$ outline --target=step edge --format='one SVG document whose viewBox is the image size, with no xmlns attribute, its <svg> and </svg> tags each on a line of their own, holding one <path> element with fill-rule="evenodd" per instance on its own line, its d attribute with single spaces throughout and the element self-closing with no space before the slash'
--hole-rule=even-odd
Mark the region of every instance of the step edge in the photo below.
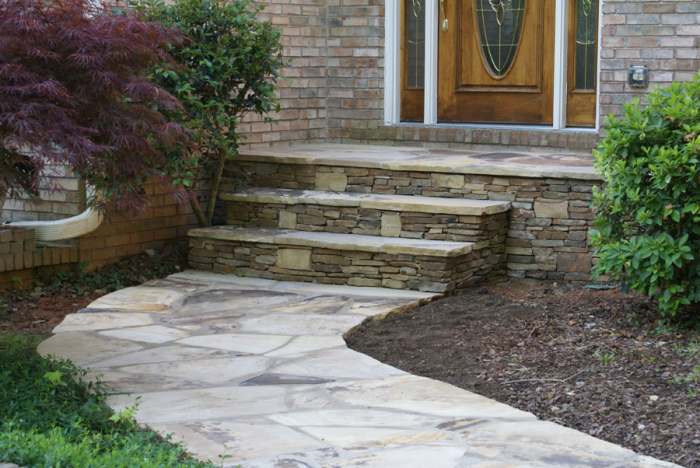
<svg viewBox="0 0 700 468">
<path fill-rule="evenodd" d="M 235 201 L 261 204 L 265 203 L 291 205 L 316 205 L 338 207 L 352 207 L 402 212 L 414 212 L 436 214 L 448 214 L 470 216 L 494 215 L 506 212 L 511 209 L 511 203 L 507 201 L 487 200 L 475 200 L 463 198 L 458 198 L 448 200 L 463 200 L 466 202 L 488 202 L 481 206 L 448 206 L 439 204 L 421 203 L 427 198 L 446 199 L 442 197 L 425 197 L 421 196 L 419 200 L 409 200 L 419 196 L 401 195 L 394 195 L 394 197 L 405 197 L 406 201 L 399 202 L 403 205 L 396 206 L 392 205 L 392 200 L 379 198 L 384 194 L 367 194 L 347 195 L 347 198 L 319 198 L 324 191 L 302 190 L 289 190 L 289 192 L 301 192 L 305 194 L 292 197 L 268 193 L 258 194 L 239 192 L 220 193 L 220 199 L 224 201 Z M 344 194 L 337 192 L 327 192 L 335 196 Z M 312 195 L 308 192 L 317 193 L 320 195 Z M 360 195 L 369 197 L 363 200 Z"/>
<path fill-rule="evenodd" d="M 544 169 L 521 164 L 512 164 L 508 166 L 488 164 L 452 166 L 428 165 L 424 163 L 406 162 L 382 162 L 314 156 L 302 153 L 292 154 L 283 154 L 271 151 L 257 150 L 242 151 L 236 159 L 248 162 L 274 162 L 280 164 L 313 165 L 318 166 L 368 168 L 396 171 L 423 172 L 468 175 L 478 175 L 529 178 L 543 178 L 594 181 L 604 181 L 603 177 L 597 172 L 595 168 L 571 166 L 563 166 L 559 169 Z"/>
<path fill-rule="evenodd" d="M 419 240 L 423 243 L 433 243 L 437 246 L 441 244 L 453 244 L 452 249 L 423 247 L 419 245 L 410 245 L 410 242 L 417 240 L 391 237 L 370 236 L 351 234 L 322 233 L 330 237 L 341 236 L 353 236 L 354 242 L 330 242 L 307 237 L 318 233 L 292 230 L 245 228 L 213 227 L 211 228 L 195 228 L 188 231 L 188 237 L 193 238 L 247 242 L 278 245 L 291 245 L 301 247 L 310 247 L 325 248 L 333 250 L 358 251 L 374 253 L 386 253 L 398 255 L 404 254 L 422 256 L 429 256 L 445 258 L 455 257 L 468 254 L 474 251 L 475 243 L 469 242 L 426 241 Z M 376 244 L 377 240 L 390 241 L 400 239 L 400 245 Z M 357 241 L 372 239 L 375 243 L 367 245 Z M 237 231 L 236 236 L 233 231 Z"/>
<path fill-rule="evenodd" d="M 172 274 L 168 278 L 187 281 L 200 281 L 204 279 L 209 282 L 223 284 L 234 283 L 247 286 L 253 289 L 268 289 L 283 292 L 300 292 L 316 294 L 323 294 L 336 293 L 342 295 L 354 297 L 381 299 L 411 299 L 423 301 L 430 301 L 442 297 L 441 293 L 422 292 L 416 290 L 387 288 L 383 287 L 354 286 L 277 280 L 217 273 L 204 270 L 198 270 L 189 268 L 180 272 Z"/>
</svg>

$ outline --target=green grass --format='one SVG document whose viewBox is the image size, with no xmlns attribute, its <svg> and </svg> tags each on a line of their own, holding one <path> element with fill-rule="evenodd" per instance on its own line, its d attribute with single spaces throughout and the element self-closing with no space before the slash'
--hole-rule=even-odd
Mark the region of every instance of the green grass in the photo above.
<svg viewBox="0 0 700 468">
<path fill-rule="evenodd" d="M 134 421 L 129 411 L 115 415 L 105 403 L 103 390 L 100 385 L 88 383 L 84 380 L 85 373 L 67 361 L 42 358 L 35 350 L 40 338 L 14 334 L 0 334 L 0 462 L 10 462 L 29 467 L 208 467 L 215 466 L 197 461 L 187 456 L 182 447 L 160 437 L 155 432 L 141 428 Z"/>
</svg>

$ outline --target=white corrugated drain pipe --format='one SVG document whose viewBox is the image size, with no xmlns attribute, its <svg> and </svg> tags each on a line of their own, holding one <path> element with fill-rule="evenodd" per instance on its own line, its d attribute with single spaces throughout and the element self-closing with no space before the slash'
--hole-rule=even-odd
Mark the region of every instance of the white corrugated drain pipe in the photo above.
<svg viewBox="0 0 700 468">
<path fill-rule="evenodd" d="M 77 238 L 92 232 L 96 230 L 102 222 L 103 218 L 102 214 L 96 209 L 92 207 L 88 207 L 85 211 L 75 216 L 53 221 L 20 221 L 8 223 L 9 226 L 33 229 L 35 232 L 35 239 L 38 241 L 57 241 Z"/>
</svg>

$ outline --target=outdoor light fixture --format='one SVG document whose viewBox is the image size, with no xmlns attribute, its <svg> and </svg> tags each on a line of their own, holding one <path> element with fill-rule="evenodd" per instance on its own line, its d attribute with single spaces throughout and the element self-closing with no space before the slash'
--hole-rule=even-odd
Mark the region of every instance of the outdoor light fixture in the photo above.
<svg viewBox="0 0 700 468">
<path fill-rule="evenodd" d="M 628 82 L 631 87 L 636 88 L 647 88 L 649 83 L 649 71 L 647 65 L 630 65 L 628 73 Z"/>
</svg>

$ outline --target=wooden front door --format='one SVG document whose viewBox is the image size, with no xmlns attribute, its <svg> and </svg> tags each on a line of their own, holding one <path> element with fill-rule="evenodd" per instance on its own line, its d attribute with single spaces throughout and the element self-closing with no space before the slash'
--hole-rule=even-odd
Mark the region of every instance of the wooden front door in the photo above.
<svg viewBox="0 0 700 468">
<path fill-rule="evenodd" d="M 438 122 L 449 122 L 525 124 L 552 124 L 553 109 L 555 0 L 440 0 L 438 91 Z"/>
</svg>

